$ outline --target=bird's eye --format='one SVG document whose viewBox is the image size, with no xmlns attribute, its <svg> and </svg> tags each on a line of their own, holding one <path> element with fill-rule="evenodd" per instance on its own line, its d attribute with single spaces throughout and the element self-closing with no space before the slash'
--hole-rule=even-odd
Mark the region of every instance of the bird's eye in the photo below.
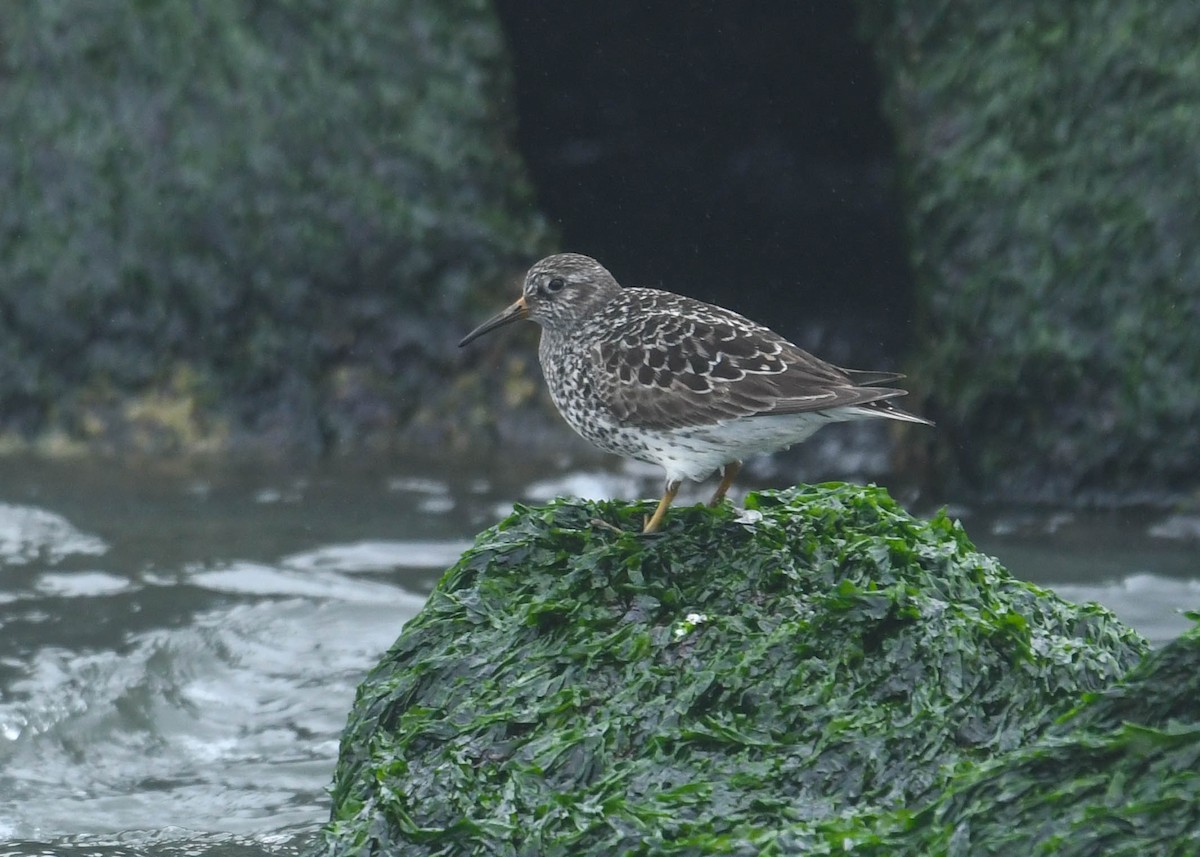
<svg viewBox="0 0 1200 857">
<path fill-rule="evenodd" d="M 547 291 L 551 293 L 555 293 L 561 290 L 566 286 L 565 282 L 562 278 L 556 277 L 548 282 L 546 286 Z"/>
</svg>

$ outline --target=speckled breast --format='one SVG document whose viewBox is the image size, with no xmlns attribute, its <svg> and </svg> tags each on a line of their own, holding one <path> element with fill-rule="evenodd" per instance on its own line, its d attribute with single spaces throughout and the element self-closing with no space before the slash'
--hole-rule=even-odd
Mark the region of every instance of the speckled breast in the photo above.
<svg viewBox="0 0 1200 857">
<path fill-rule="evenodd" d="M 544 332 L 539 349 L 539 357 L 552 400 L 567 423 L 580 435 L 601 449 L 621 455 L 645 460 L 646 445 L 636 427 L 623 426 L 616 420 L 602 394 L 603 387 L 596 375 L 597 367 L 590 358 L 588 349 L 580 343 L 551 336 Z"/>
</svg>

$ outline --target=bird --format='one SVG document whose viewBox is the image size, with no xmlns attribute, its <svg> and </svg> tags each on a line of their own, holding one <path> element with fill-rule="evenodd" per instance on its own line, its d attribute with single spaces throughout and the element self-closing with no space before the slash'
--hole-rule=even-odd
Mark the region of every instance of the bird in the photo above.
<svg viewBox="0 0 1200 857">
<path fill-rule="evenodd" d="M 726 308 L 660 289 L 621 286 L 609 271 L 591 256 L 562 252 L 542 259 L 527 270 L 520 298 L 463 337 L 459 348 L 494 330 L 528 318 L 541 326 L 539 358 L 549 393 L 560 414 L 576 432 L 602 450 L 663 467 L 665 475 L 664 493 L 642 532 L 657 532 L 684 479 L 701 482 L 720 469 L 722 477 L 709 505 L 720 505 L 747 456 L 783 450 L 804 440 L 828 423 L 878 418 L 928 425 L 932 422 L 901 409 L 891 401 L 908 391 L 887 385 L 904 377 L 899 373 L 844 369 L 819 359 L 772 330 Z"/>
</svg>

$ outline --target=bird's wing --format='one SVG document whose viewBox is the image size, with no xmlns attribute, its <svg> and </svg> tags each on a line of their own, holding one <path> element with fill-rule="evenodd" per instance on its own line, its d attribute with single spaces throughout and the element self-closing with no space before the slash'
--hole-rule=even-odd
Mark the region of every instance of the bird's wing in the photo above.
<svg viewBox="0 0 1200 857">
<path fill-rule="evenodd" d="M 856 386 L 874 386 L 903 379 L 906 376 L 900 373 L 877 371 L 867 371 L 844 368 L 840 370 L 845 373 Z"/>
<path fill-rule="evenodd" d="M 859 379 L 795 346 L 772 331 L 730 311 L 669 293 L 629 288 L 626 293 L 637 305 L 632 313 L 627 305 L 618 317 L 597 317 L 598 330 L 592 358 L 598 370 L 594 383 L 616 417 L 625 424 L 660 429 L 714 423 L 754 415 L 800 413 L 867 404 L 905 394 L 902 390 L 858 385 Z M 892 379 L 886 372 L 859 374 L 870 384 Z"/>
</svg>

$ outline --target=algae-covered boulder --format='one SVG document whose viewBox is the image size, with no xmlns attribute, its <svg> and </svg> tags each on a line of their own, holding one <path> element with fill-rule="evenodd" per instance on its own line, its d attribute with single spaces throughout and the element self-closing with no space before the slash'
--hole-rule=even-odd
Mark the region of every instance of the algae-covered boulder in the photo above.
<svg viewBox="0 0 1200 857">
<path fill-rule="evenodd" d="M 482 0 L 441 0 L 256 3 L 124 3 L 67 0 L 6 6 L 0 48 L 0 390 L 0 448 L 25 445 L 147 451 L 384 445 L 443 395 L 463 321 L 542 250 L 545 235 L 515 150 L 506 51 L 492 7 Z"/>
<path fill-rule="evenodd" d="M 1078 709 L 1050 728 L 1039 741 L 970 772 L 951 784 L 943 798 L 905 825 L 905 834 L 888 838 L 883 854 L 1058 857 L 1189 857 L 1200 854 L 1200 628 L 1196 628 L 1149 656 L 1117 686 L 1090 696 Z"/>
<path fill-rule="evenodd" d="M 925 523 L 904 513 L 881 489 L 830 485 L 748 496 L 746 511 L 674 508 L 661 536 L 638 534 L 648 504 L 559 502 L 543 508 L 522 508 L 483 535 L 440 582 L 424 608 L 361 686 L 344 739 L 333 791 L 334 809 L 322 843 L 327 854 L 481 854 L 752 853 L 799 833 L 838 838 L 840 817 L 929 805 L 956 770 L 1028 744 L 1077 703 L 1081 693 L 1110 685 L 1146 652 L 1145 642 L 1098 606 L 1077 607 L 1011 577 L 994 560 L 975 551 L 959 526 L 942 516 Z"/>
<path fill-rule="evenodd" d="M 927 401 L 921 412 L 938 419 L 945 472 L 962 471 L 964 485 L 1008 498 L 1071 502 L 1160 501 L 1200 488 L 1200 205 L 1200 160 L 1194 156 L 1200 133 L 1200 5 L 1191 0 L 1004 3 L 984 1 L 902 0 L 888 3 L 859 2 L 864 28 L 876 50 L 885 84 L 887 114 L 896 132 L 905 211 L 925 333 L 911 373 Z"/>
</svg>

